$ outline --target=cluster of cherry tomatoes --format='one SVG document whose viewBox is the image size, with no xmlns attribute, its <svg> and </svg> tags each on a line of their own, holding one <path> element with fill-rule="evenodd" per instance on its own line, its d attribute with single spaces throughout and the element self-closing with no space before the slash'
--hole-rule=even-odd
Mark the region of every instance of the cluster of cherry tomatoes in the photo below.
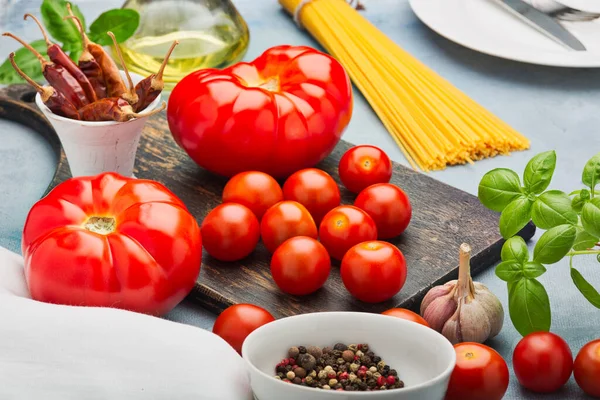
<svg viewBox="0 0 600 400">
<path fill-rule="evenodd" d="M 570 348 L 566 341 L 556 334 L 548 332 L 534 332 L 522 338 L 515 348 L 513 354 L 513 368 L 520 385 L 534 392 L 543 393 L 555 392 L 565 385 L 573 373 L 577 383 L 584 392 L 593 397 L 600 397 L 600 339 L 589 342 L 580 350 L 574 362 Z M 455 346 L 457 360 L 446 396 L 446 400 L 501 400 L 507 390 L 509 382 L 509 369 L 501 355 L 491 348 L 482 344 L 474 343 L 460 343 Z"/>
<path fill-rule="evenodd" d="M 222 197 L 223 202 L 207 215 L 201 225 L 202 240 L 205 250 L 213 257 L 222 261 L 237 261 L 253 253 L 260 239 L 271 254 L 271 276 L 282 292 L 294 295 L 305 295 L 315 292 L 324 285 L 330 274 L 332 258 L 341 262 L 340 272 L 344 285 L 353 296 L 365 302 L 379 302 L 387 300 L 397 294 L 405 283 L 407 272 L 404 256 L 396 246 L 382 240 L 398 236 L 408 227 L 413 212 L 408 196 L 398 187 L 389 183 L 392 175 L 392 162 L 382 150 L 373 146 L 355 146 L 346 152 L 340 160 L 338 171 L 343 185 L 357 196 L 353 205 L 341 205 L 341 192 L 335 180 L 326 172 L 315 168 L 303 169 L 289 176 L 282 187 L 274 178 L 262 172 L 250 171 L 240 173 L 232 177 L 225 186 Z"/>
</svg>

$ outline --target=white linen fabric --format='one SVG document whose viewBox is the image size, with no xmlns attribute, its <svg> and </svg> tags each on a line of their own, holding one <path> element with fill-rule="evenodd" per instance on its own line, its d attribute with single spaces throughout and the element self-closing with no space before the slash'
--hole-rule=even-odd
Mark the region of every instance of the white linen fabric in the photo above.
<svg viewBox="0 0 600 400">
<path fill-rule="evenodd" d="M 221 338 L 206 330 L 141 314 L 110 308 L 75 307 L 47 304 L 30 299 L 24 276 L 22 257 L 0 246 L 0 400 L 55 400 L 160 399 L 252 400 L 252 394 L 244 360 Z"/>
</svg>

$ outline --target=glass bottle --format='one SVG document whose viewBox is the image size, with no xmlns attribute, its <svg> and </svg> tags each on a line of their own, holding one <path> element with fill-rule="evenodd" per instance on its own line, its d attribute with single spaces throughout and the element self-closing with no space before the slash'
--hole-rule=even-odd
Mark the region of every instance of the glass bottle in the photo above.
<svg viewBox="0 0 600 400">
<path fill-rule="evenodd" d="M 178 40 L 179 44 L 175 49 L 169 60 L 164 72 L 165 88 L 172 89 L 176 83 L 191 72 L 206 68 L 222 68 L 241 60 L 247 50 L 249 39 L 249 31 L 246 23 L 230 0 L 127 0 L 122 7 L 134 9 L 140 14 L 140 24 L 135 34 L 124 43 L 120 45 L 127 67 L 132 71 L 145 76 L 157 72 L 168 49 L 174 40 Z"/>
</svg>

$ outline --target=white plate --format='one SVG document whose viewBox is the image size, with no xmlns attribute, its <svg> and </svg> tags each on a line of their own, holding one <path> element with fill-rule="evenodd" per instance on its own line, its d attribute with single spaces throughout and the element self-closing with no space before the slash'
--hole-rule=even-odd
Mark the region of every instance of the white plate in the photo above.
<svg viewBox="0 0 600 400">
<path fill-rule="evenodd" d="M 579 10 L 596 13 L 600 13 L 600 0 L 559 0 L 559 3 L 572 8 Z"/>
<path fill-rule="evenodd" d="M 452 41 L 477 51 L 506 59 L 535 64 L 566 67 L 600 67 L 600 19 L 590 22 L 563 22 L 564 26 L 583 43 L 587 51 L 573 51 L 547 37 L 514 16 L 492 0 L 409 0 L 411 7 L 419 19 L 434 31 Z"/>
</svg>

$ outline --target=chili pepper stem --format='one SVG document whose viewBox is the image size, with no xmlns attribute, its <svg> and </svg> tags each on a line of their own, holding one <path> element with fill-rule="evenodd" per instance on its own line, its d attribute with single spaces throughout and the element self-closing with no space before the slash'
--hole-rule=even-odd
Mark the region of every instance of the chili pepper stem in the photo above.
<svg viewBox="0 0 600 400">
<path fill-rule="evenodd" d="M 115 35 L 110 31 L 106 33 L 111 37 L 120 63 L 122 66 L 129 84 L 129 93 L 125 93 L 121 96 L 131 104 L 136 104 L 139 100 L 139 98 L 135 91 L 135 85 L 134 85 L 131 77 L 126 65 L 122 54 L 119 46 L 116 39 Z"/>
<path fill-rule="evenodd" d="M 151 81 L 151 88 L 154 90 L 162 90 L 164 87 L 163 74 L 169 59 L 174 49 L 179 43 L 176 39 L 172 44 L 167 53 L 158 71 Z"/>
<path fill-rule="evenodd" d="M 162 111 L 166 108 L 166 103 L 167 102 L 163 101 L 160 107 L 147 113 L 132 113 L 131 115 L 136 118 L 143 117 L 148 117 L 156 114 Z"/>
<path fill-rule="evenodd" d="M 45 102 L 51 97 L 53 93 L 53 89 L 49 87 L 43 87 L 28 76 L 19 68 L 14 59 L 16 53 L 12 52 L 9 55 L 10 62 L 17 73 L 39 92 L 41 96 L 43 101 Z"/>
<path fill-rule="evenodd" d="M 42 66 L 42 70 L 43 70 L 47 67 L 46 66 L 50 64 L 40 53 L 29 44 L 20 38 L 13 34 L 8 32 L 6 32 L 1 35 L 13 38 L 34 54 L 39 60 Z"/>
<path fill-rule="evenodd" d="M 52 42 L 50 41 L 46 31 L 45 30 L 39 19 L 31 14 L 28 13 L 24 15 L 24 20 L 27 20 L 29 16 L 37 24 L 41 31 L 45 41 L 48 47 L 52 46 Z"/>
</svg>

